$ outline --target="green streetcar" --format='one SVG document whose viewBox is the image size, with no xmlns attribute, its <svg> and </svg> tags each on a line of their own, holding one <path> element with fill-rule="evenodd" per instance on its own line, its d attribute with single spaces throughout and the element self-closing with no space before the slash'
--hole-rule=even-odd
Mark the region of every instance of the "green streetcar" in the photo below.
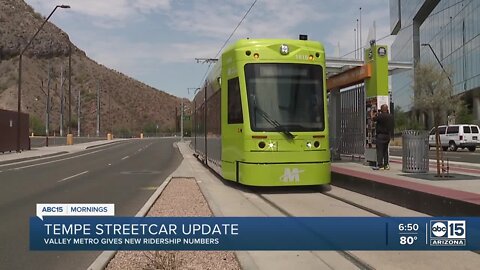
<svg viewBox="0 0 480 270">
<path fill-rule="evenodd" d="M 204 86 L 194 98 L 194 146 L 197 156 L 225 179 L 253 186 L 286 186 L 321 185 L 330 183 L 330 156 L 326 102 L 325 65 L 324 46 L 318 42 L 303 40 L 262 39 L 242 39 L 227 48 L 208 76 Z"/>
</svg>

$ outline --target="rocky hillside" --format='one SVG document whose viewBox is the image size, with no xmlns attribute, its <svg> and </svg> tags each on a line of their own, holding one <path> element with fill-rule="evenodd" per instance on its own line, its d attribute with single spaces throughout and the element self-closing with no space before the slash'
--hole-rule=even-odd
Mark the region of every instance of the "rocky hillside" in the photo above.
<svg viewBox="0 0 480 270">
<path fill-rule="evenodd" d="M 175 132 L 176 116 L 175 106 L 179 107 L 180 99 L 176 97 L 144 84 L 121 73 L 99 64 L 87 57 L 86 53 L 72 44 L 72 69 L 71 73 L 72 117 L 72 131 L 76 134 L 77 110 L 77 99 L 79 91 L 81 95 L 81 135 L 95 135 L 96 125 L 97 89 L 100 89 L 101 116 L 101 131 L 102 135 L 111 130 L 115 135 L 134 135 L 143 130 L 149 132 L 155 131 L 157 124 L 160 132 Z M 47 23 L 26 52 L 23 58 L 22 79 L 22 111 L 29 113 L 31 120 L 31 128 L 38 133 L 44 130 L 48 73 L 50 68 L 50 93 L 52 102 L 50 117 L 50 130 L 58 132 L 60 126 L 61 96 L 61 70 L 63 70 L 65 107 L 64 125 L 68 126 L 68 71 L 69 39 L 67 34 L 51 23 Z M 45 19 L 22 0 L 0 0 L 0 109 L 17 110 L 17 105 L 18 54 Z"/>
</svg>

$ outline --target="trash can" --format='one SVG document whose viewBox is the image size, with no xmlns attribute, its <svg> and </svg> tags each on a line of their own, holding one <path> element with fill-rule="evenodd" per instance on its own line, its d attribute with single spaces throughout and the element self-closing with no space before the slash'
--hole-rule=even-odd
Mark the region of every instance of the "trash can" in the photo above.
<svg viewBox="0 0 480 270">
<path fill-rule="evenodd" d="M 428 132 L 425 131 L 407 130 L 402 133 L 402 171 L 409 173 L 427 173 L 429 170 L 429 157 Z"/>
</svg>

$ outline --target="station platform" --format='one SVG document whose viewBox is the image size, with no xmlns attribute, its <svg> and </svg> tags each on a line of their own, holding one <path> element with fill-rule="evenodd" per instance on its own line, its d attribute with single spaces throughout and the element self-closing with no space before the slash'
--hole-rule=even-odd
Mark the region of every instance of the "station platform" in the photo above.
<svg viewBox="0 0 480 270">
<path fill-rule="evenodd" d="M 332 163 L 332 185 L 340 187 L 424 213 L 434 216 L 478 216 L 480 212 L 480 168 L 477 164 L 457 162 L 449 164 L 449 173 L 444 172 L 443 177 L 436 177 L 436 161 L 430 159 L 430 169 L 428 173 L 406 173 L 402 171 L 402 157 L 390 157 L 390 170 L 374 170 L 359 159 L 346 158 Z"/>
</svg>

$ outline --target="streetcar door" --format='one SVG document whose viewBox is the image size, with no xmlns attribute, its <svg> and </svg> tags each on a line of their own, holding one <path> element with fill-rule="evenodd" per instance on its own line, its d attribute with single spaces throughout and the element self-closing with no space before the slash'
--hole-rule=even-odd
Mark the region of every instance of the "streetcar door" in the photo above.
<svg viewBox="0 0 480 270">
<path fill-rule="evenodd" d="M 224 119 L 222 134 L 222 165 L 223 177 L 230 180 L 238 181 L 238 162 L 242 159 L 243 151 L 243 121 L 244 123 L 241 96 L 241 90 L 239 77 L 236 77 L 226 80 L 226 93 L 224 101 L 225 106 L 224 115 Z"/>
</svg>

